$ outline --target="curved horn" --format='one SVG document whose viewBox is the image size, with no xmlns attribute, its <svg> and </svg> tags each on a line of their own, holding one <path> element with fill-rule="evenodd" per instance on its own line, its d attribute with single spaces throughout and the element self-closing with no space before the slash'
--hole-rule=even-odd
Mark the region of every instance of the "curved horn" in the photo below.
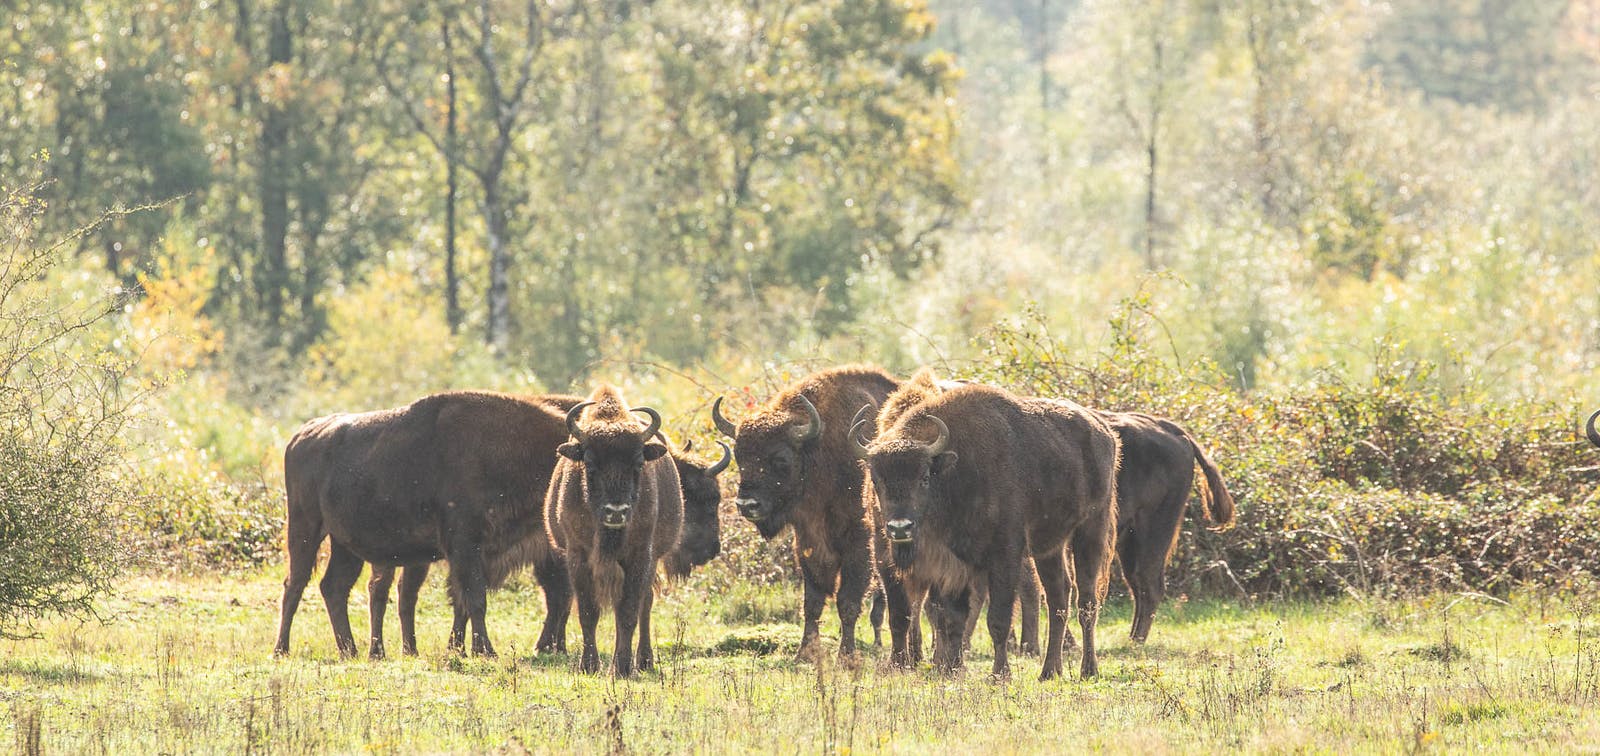
<svg viewBox="0 0 1600 756">
<path fill-rule="evenodd" d="M 870 401 L 861 407 L 853 417 L 851 421 L 852 433 L 852 438 L 855 438 L 856 429 L 863 421 L 868 419 L 866 416 L 869 411 L 876 408 L 876 404 Z"/>
<path fill-rule="evenodd" d="M 713 402 L 712 413 L 712 417 L 715 426 L 720 433 L 730 438 L 735 438 L 737 434 L 737 426 L 722 415 L 720 411 L 720 406 L 724 398 L 720 396 Z"/>
<path fill-rule="evenodd" d="M 661 418 L 658 412 L 652 408 L 644 406 L 631 408 L 630 412 L 644 413 L 651 418 L 651 422 L 647 428 L 639 435 L 642 442 L 648 442 L 654 437 L 661 426 L 662 422 Z"/>
<path fill-rule="evenodd" d="M 1600 447 L 1600 433 L 1596 429 L 1596 421 L 1600 416 L 1600 410 L 1598 410 L 1588 418 L 1585 429 L 1586 435 L 1589 441 L 1596 447 Z"/>
<path fill-rule="evenodd" d="M 939 431 L 939 435 L 932 444 L 928 445 L 927 452 L 930 458 L 942 453 L 948 448 L 949 436 L 949 430 L 946 424 L 936 416 L 930 415 L 924 416 L 937 426 Z"/>
<path fill-rule="evenodd" d="M 566 422 L 569 433 L 573 438 L 581 442 L 586 440 L 585 435 L 577 423 L 580 416 L 584 409 L 596 403 L 592 401 L 585 401 L 576 405 L 569 410 L 566 417 Z"/>
<path fill-rule="evenodd" d="M 795 440 L 799 443 L 809 442 L 819 437 L 823 429 L 823 423 L 817 410 L 811 401 L 802 394 L 798 394 L 798 398 L 802 403 L 808 415 L 808 423 L 802 427 L 796 427 L 793 431 Z"/>
<path fill-rule="evenodd" d="M 716 441 L 723 451 L 722 458 L 717 462 L 707 469 L 705 473 L 707 477 L 715 477 L 726 469 L 731 463 L 733 455 L 729 446 L 720 440 Z"/>
<path fill-rule="evenodd" d="M 855 457 L 862 460 L 866 460 L 869 456 L 870 452 L 860 441 L 858 435 L 861 428 L 869 422 L 867 419 L 859 419 L 852 427 L 848 435 L 848 439 Z"/>
</svg>

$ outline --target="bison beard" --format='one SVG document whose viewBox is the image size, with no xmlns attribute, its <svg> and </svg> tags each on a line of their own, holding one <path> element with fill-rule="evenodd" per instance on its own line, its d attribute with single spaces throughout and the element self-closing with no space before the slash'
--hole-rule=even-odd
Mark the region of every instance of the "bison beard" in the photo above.
<svg viewBox="0 0 1600 756">
<path fill-rule="evenodd" d="M 330 558 L 320 585 L 340 652 L 347 657 L 357 652 L 348 619 L 348 595 L 366 561 L 376 566 L 370 590 L 386 599 L 393 566 L 407 565 L 401 588 L 402 624 L 408 650 L 415 650 L 409 618 L 428 563 L 443 557 L 450 563 L 451 592 L 456 611 L 454 644 L 463 642 L 465 625 L 471 622 L 474 652 L 493 655 L 485 624 L 486 592 L 523 564 L 532 562 L 546 595 L 547 615 L 538 650 L 565 650 L 561 632 L 571 599 L 565 568 L 545 529 L 542 498 L 555 463 L 555 449 L 565 436 L 561 416 L 537 399 L 482 392 L 447 392 L 426 397 L 406 407 L 369 413 L 333 415 L 308 422 L 292 438 L 285 451 L 286 535 L 288 562 L 275 654 L 287 654 L 292 621 L 324 537 L 330 540 Z M 373 600 L 373 654 L 381 654 L 382 601 Z"/>
<path fill-rule="evenodd" d="M 856 452 L 867 461 L 872 492 L 894 548 L 895 561 L 908 583 L 928 590 L 930 599 L 943 607 L 940 636 L 961 639 L 975 580 L 986 580 L 991 604 L 987 625 L 995 644 L 994 676 L 1010 675 L 1006 645 L 1022 556 L 1030 548 L 1038 567 L 1050 612 L 1050 629 L 1041 680 L 1060 675 L 1069 586 L 1062 548 L 1070 546 L 1079 583 L 1078 610 L 1083 639 L 1081 674 L 1092 677 L 1097 671 L 1093 630 L 1104 598 L 1116 516 L 1117 437 L 1095 414 L 1071 404 L 1018 398 L 992 387 L 963 386 L 927 399 L 906 412 L 867 449 L 852 439 Z M 948 671 L 962 666 L 962 643 L 939 643 L 935 666 Z"/>
<path fill-rule="evenodd" d="M 661 417 L 651 408 L 628 409 L 616 389 L 603 385 L 586 401 L 567 411 L 567 425 L 573 440 L 559 446 L 559 460 L 545 502 L 550 531 L 560 531 L 566 548 L 567 565 L 577 600 L 583 642 L 580 669 L 593 673 L 600 667 L 594 632 L 603 607 L 613 608 L 617 622 L 612 669 L 624 678 L 634 672 L 633 633 L 638 630 L 637 668 L 646 670 L 653 666 L 650 620 L 657 561 L 677 549 L 683 516 L 682 492 L 676 465 L 666 454 L 666 446 L 654 441 Z M 648 414 L 652 422 L 642 428 L 635 418 L 634 413 Z"/>
</svg>

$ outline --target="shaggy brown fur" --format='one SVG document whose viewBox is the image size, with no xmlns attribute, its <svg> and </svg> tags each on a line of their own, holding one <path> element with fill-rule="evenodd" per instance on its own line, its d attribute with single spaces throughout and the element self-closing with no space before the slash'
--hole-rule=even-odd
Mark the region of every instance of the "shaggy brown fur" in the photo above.
<svg viewBox="0 0 1600 756">
<path fill-rule="evenodd" d="M 875 538 L 882 535 L 862 497 L 863 474 L 846 437 L 852 417 L 865 405 L 878 406 L 899 386 L 897 381 L 876 367 L 848 366 L 817 372 L 789 386 L 734 425 L 720 415 L 720 401 L 712 416 L 721 432 L 735 438 L 734 453 L 741 472 L 735 503 L 743 517 L 756 525 L 763 538 L 775 538 L 787 525 L 794 528 L 795 551 L 804 580 L 803 629 L 799 659 L 813 659 L 820 654 L 820 619 L 827 597 L 834 596 L 841 623 L 840 655 L 854 656 L 856 626 L 877 560 Z M 912 611 L 897 577 L 883 560 L 878 571 L 888 597 L 895 663 L 906 666 L 912 658 L 906 646 Z"/>
<path fill-rule="evenodd" d="M 1093 412 L 1061 403 L 1019 398 L 989 386 L 967 385 L 930 397 L 906 411 L 863 452 L 867 460 L 872 490 L 891 541 L 893 561 L 910 584 L 925 588 L 942 609 L 941 636 L 961 639 L 974 583 L 986 582 L 992 603 L 988 618 L 991 637 L 996 639 L 993 675 L 1010 675 L 1006 644 L 1022 558 L 1030 550 L 1037 564 L 1051 612 L 1049 640 L 1040 679 L 1060 675 L 1069 581 L 1062 548 L 1071 545 L 1079 591 L 1079 619 L 1084 638 L 1081 675 L 1097 673 L 1093 631 L 1104 595 L 1116 518 L 1117 437 Z M 952 670 L 962 665 L 961 643 L 940 643 L 934 659 L 937 668 Z M 937 428 L 934 417 L 949 427 L 944 449 L 929 440 Z"/>
<path fill-rule="evenodd" d="M 584 642 L 579 668 L 592 673 L 600 668 L 595 638 L 596 626 L 603 607 L 614 609 L 616 630 L 612 667 L 617 676 L 630 677 L 636 665 L 632 647 L 635 628 L 639 631 L 637 665 L 640 670 L 653 667 L 650 619 L 658 561 L 678 548 L 683 516 L 683 498 L 676 465 L 653 435 L 659 428 L 659 416 L 652 414 L 652 423 L 643 425 L 614 388 L 602 385 L 589 397 L 590 407 L 568 411 L 575 439 L 558 447 L 559 460 L 545 501 L 549 528 L 562 534 Z"/>
<path fill-rule="evenodd" d="M 1234 502 L 1215 465 L 1185 429 L 1172 421 L 1146 414 L 1102 412 L 1101 416 L 1118 435 L 1122 446 L 1122 466 L 1118 484 L 1120 504 L 1117 537 L 1118 557 L 1135 606 L 1131 637 L 1138 643 L 1147 639 L 1155 613 L 1165 594 L 1165 567 L 1176 544 L 1191 489 L 1198 488 L 1202 514 L 1219 530 L 1233 522 Z M 1196 482 L 1194 468 L 1198 464 L 1204 476 Z"/>
<path fill-rule="evenodd" d="M 483 392 L 447 392 L 426 397 L 406 407 L 366 413 L 332 415 L 307 422 L 291 439 L 284 454 L 287 501 L 286 534 L 289 567 L 284 590 L 275 654 L 287 654 L 291 624 L 323 538 L 331 539 L 330 555 L 321 586 L 340 652 L 347 657 L 357 652 L 348 619 L 348 595 L 365 561 L 381 567 L 409 566 L 401 593 L 402 623 L 407 626 L 427 563 L 443 558 L 451 564 L 451 590 L 460 628 L 471 621 L 475 653 L 494 654 L 485 626 L 486 591 L 523 564 L 532 562 L 545 593 L 548 611 L 539 650 L 562 650 L 564 640 L 554 629 L 564 626 L 570 595 L 564 564 L 546 536 L 542 503 L 555 461 L 555 450 L 566 434 L 563 418 L 535 399 Z M 374 600 L 373 653 L 381 655 L 382 601 Z M 368 586 L 386 600 L 392 569 Z M 409 650 L 414 650 L 414 632 L 403 627 Z"/>
</svg>

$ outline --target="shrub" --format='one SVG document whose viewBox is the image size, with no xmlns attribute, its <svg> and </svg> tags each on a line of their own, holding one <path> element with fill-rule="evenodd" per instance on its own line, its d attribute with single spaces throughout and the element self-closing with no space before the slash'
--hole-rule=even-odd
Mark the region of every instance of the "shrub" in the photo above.
<svg viewBox="0 0 1600 756">
<path fill-rule="evenodd" d="M 120 302 L 96 291 L 69 291 L 86 277 L 62 275 L 56 262 L 65 244 L 41 245 L 32 230 L 42 206 L 27 191 L 10 190 L 0 196 L 0 638 L 29 635 L 33 620 L 47 614 L 94 615 L 94 600 L 109 589 L 123 563 L 124 552 L 115 538 L 115 514 L 127 493 L 117 474 L 125 450 L 118 437 L 143 389 L 131 378 L 131 362 L 110 349 L 105 333 L 108 316 L 120 309 Z"/>
</svg>

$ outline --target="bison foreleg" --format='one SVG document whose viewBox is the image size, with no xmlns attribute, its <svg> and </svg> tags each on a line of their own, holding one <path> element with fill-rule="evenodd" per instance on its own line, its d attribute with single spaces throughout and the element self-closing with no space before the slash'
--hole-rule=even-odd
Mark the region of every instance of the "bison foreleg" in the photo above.
<svg viewBox="0 0 1600 756">
<path fill-rule="evenodd" d="M 832 581 L 836 574 L 831 573 L 827 576 L 828 584 L 823 583 L 824 578 L 810 561 L 802 560 L 801 564 L 803 580 L 803 626 L 801 642 L 796 661 L 816 661 L 821 656 L 820 641 L 820 619 Z"/>
<path fill-rule="evenodd" d="M 838 590 L 835 599 L 841 626 L 841 632 L 839 653 L 841 657 L 854 657 L 856 650 L 856 630 L 866 593 L 871 584 L 873 570 L 867 532 L 863 530 L 855 542 L 846 545 L 844 553 L 848 555 L 840 566 Z"/>
<path fill-rule="evenodd" d="M 598 672 L 599 660 L 596 642 L 596 628 L 600 613 L 592 569 L 586 564 L 587 558 L 575 552 L 569 552 L 569 572 L 576 599 L 580 628 L 582 636 L 582 648 L 580 654 L 580 672 L 591 674 Z"/>
<path fill-rule="evenodd" d="M 1016 560 L 1010 560 L 1009 567 L 1003 559 L 1001 566 L 990 573 L 988 583 L 988 600 L 987 625 L 994 649 L 994 657 L 991 675 L 997 679 L 1008 679 L 1010 675 L 1008 649 L 1011 633 L 1018 564 Z"/>
<path fill-rule="evenodd" d="M 653 607 L 654 590 L 647 587 L 644 593 L 639 614 L 638 631 L 638 643 L 636 657 L 637 668 L 642 671 L 647 671 L 654 668 L 653 659 L 653 642 L 651 634 L 651 615 Z"/>
<path fill-rule="evenodd" d="M 459 600 L 460 608 L 465 614 L 465 619 L 471 623 L 473 653 L 488 657 L 496 656 L 488 636 L 486 627 L 487 577 L 481 551 L 474 542 L 457 543 L 450 556 L 451 576 Z"/>
<path fill-rule="evenodd" d="M 613 668 L 618 677 L 630 677 L 634 671 L 632 646 L 634 633 L 640 622 L 645 603 L 645 596 L 651 591 L 654 574 L 655 559 L 648 552 L 624 563 L 622 588 L 615 607 L 615 640 L 613 658 Z"/>
<path fill-rule="evenodd" d="M 277 639 L 274 649 L 274 656 L 285 656 L 289 650 L 290 628 L 305 588 L 309 582 L 316 564 L 316 553 L 322 539 L 321 533 L 317 532 L 314 538 L 296 533 L 296 528 L 306 529 L 312 526 L 300 523 L 291 515 L 288 554 L 288 573 L 284 581 L 284 590 L 280 608 L 280 620 Z"/>
<path fill-rule="evenodd" d="M 554 652 L 566 653 L 566 629 L 572 603 L 573 590 L 566 563 L 562 556 L 553 553 L 535 563 L 535 575 L 545 594 L 546 614 L 544 625 L 535 650 L 540 653 Z"/>
<path fill-rule="evenodd" d="M 1111 532 L 1109 527 L 1100 528 L 1084 525 L 1073 534 L 1072 550 L 1078 594 L 1077 601 L 1080 626 L 1082 633 L 1082 658 L 1080 672 L 1082 677 L 1094 677 L 1098 672 L 1094 633 L 1099 611 L 1105 596 L 1111 556 Z"/>
</svg>

